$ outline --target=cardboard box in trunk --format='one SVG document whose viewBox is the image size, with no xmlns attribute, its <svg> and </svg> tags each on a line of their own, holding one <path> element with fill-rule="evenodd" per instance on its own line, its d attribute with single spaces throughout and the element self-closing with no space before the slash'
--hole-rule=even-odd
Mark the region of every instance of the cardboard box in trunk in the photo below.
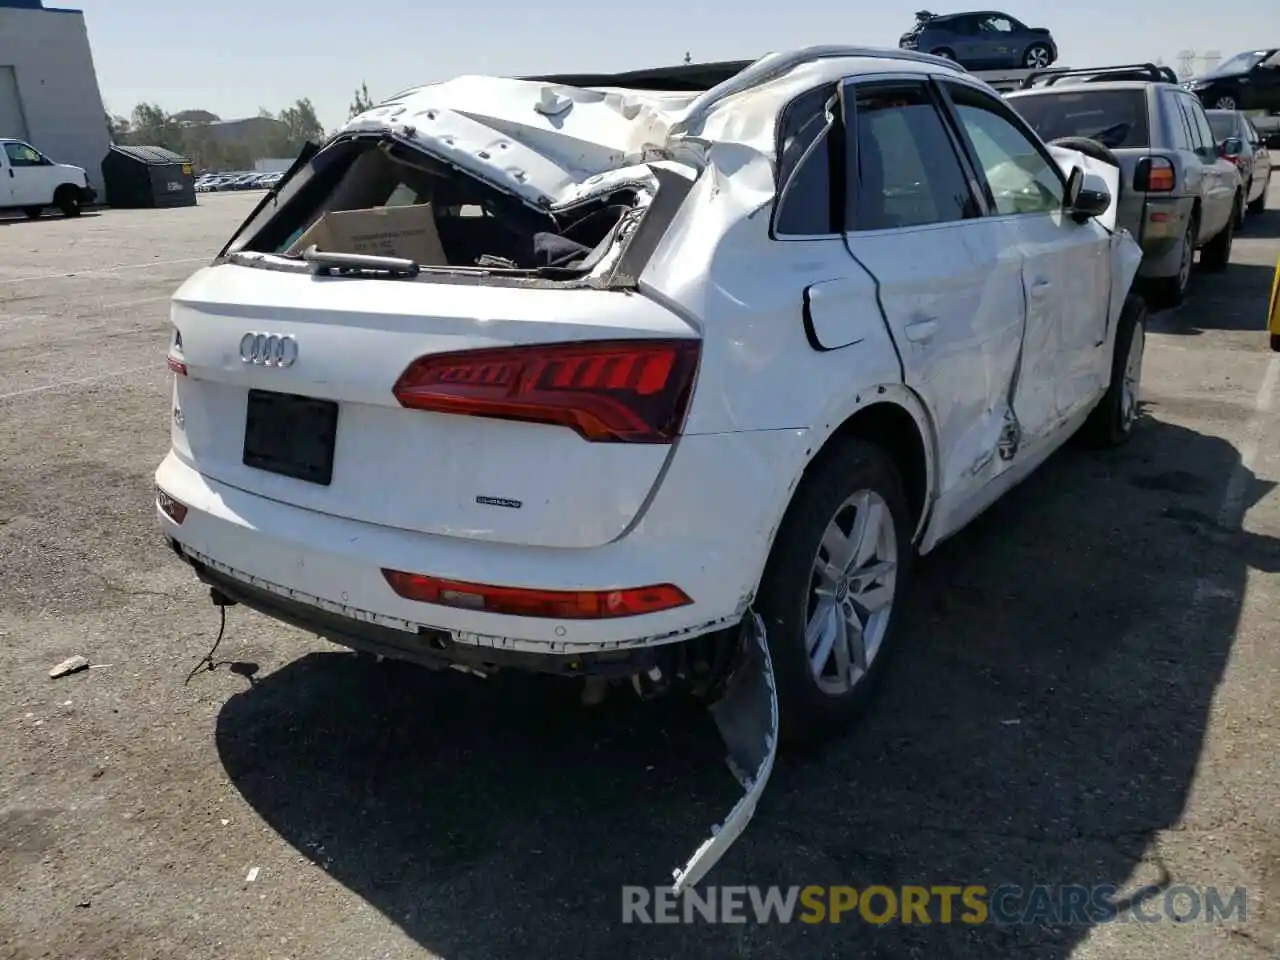
<svg viewBox="0 0 1280 960">
<path fill-rule="evenodd" d="M 314 244 L 320 251 L 393 257 L 408 259 L 425 266 L 448 265 L 435 224 L 431 204 L 417 204 L 346 211 L 332 211 L 325 214 L 296 240 L 285 253 L 297 255 Z"/>
</svg>

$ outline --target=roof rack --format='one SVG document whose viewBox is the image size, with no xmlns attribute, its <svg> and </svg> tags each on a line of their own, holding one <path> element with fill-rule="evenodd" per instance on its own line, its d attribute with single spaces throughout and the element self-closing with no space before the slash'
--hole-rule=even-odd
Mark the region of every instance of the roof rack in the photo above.
<svg viewBox="0 0 1280 960">
<path fill-rule="evenodd" d="M 1172 69 L 1166 66 L 1158 66 L 1150 62 L 1091 68 L 1051 68 L 1034 72 L 1025 78 L 1020 89 L 1031 89 L 1037 81 L 1046 78 L 1043 86 L 1050 86 L 1062 78 L 1072 76 L 1083 76 L 1096 77 L 1101 80 L 1135 80 L 1177 84 L 1180 82 Z"/>
<path fill-rule="evenodd" d="M 744 74 L 749 74 L 736 86 L 741 89 L 764 81 L 808 62 L 839 57 L 860 57 L 909 61 L 927 63 L 966 73 L 966 69 L 954 61 L 924 53 L 900 49 L 829 45 L 810 47 L 767 54 L 757 59 L 682 64 L 671 66 L 642 69 L 614 74 L 558 74 L 519 77 L 515 79 L 582 87 L 609 87 L 638 90 L 706 92 Z"/>
</svg>

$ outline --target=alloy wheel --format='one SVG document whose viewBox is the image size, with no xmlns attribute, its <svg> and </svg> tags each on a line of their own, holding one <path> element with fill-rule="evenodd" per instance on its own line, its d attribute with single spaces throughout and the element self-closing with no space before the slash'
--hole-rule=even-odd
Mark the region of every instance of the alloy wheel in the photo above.
<svg viewBox="0 0 1280 960">
<path fill-rule="evenodd" d="M 1226 94 L 1218 98 L 1215 103 L 1214 109 L 1223 110 L 1237 110 L 1235 98 Z"/>
<path fill-rule="evenodd" d="M 1049 51 L 1041 45 L 1028 50 L 1024 58 L 1026 67 L 1033 69 L 1043 69 L 1049 65 Z"/>
<path fill-rule="evenodd" d="M 834 697 L 847 693 L 866 676 L 886 634 L 895 594 L 897 565 L 897 533 L 892 512 L 884 498 L 873 490 L 858 490 L 838 507 L 825 530 L 813 564 L 806 619 L 805 644 L 812 675 L 820 691 Z"/>
</svg>

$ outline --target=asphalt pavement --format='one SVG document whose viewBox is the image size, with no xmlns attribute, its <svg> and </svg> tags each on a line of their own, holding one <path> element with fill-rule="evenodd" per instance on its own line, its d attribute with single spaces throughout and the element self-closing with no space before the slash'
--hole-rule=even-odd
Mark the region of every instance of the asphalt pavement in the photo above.
<svg viewBox="0 0 1280 960">
<path fill-rule="evenodd" d="M 1268 350 L 1264 309 L 1280 247 L 1280 211 L 1250 221 L 1224 274 L 1198 277 L 1188 304 L 1156 318 L 1146 351 L 1144 419 L 1131 445 L 1106 455 L 1067 449 L 921 566 L 904 636 L 873 711 L 848 735 L 813 753 L 782 757 L 750 828 L 706 883 L 771 885 L 1154 885 L 1247 890 L 1246 917 L 1223 922 L 960 924 L 766 924 L 650 926 L 621 923 L 621 886 L 663 884 L 738 796 L 709 716 L 680 700 L 645 706 L 624 695 L 588 711 L 568 684 L 513 676 L 485 680 L 369 662 L 246 610 L 230 609 L 216 669 L 189 675 L 215 639 L 219 616 L 191 575 L 164 546 L 153 519 L 152 473 L 168 447 L 167 296 L 214 254 L 257 197 L 203 195 L 197 208 L 0 221 L 0 958 L 402 958 L 1007 957 L 1189 960 L 1275 957 L 1280 951 L 1280 538 L 1279 355 Z M 48 669 L 76 654 L 93 668 L 53 681 Z"/>
</svg>

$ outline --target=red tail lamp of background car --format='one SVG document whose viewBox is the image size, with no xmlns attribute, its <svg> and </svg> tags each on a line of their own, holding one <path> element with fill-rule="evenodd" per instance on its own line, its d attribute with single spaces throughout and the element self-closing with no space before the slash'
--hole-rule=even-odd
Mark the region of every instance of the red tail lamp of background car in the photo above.
<svg viewBox="0 0 1280 960">
<path fill-rule="evenodd" d="M 570 591 L 517 588 L 450 580 L 393 570 L 384 569 L 382 573 L 390 586 L 398 595 L 406 599 L 452 607 L 519 616 L 561 619 L 606 619 L 654 613 L 687 605 L 693 602 L 681 589 L 671 584 L 660 584 L 641 587 L 594 591 Z"/>
<path fill-rule="evenodd" d="M 1134 178 L 1134 189 L 1141 192 L 1168 192 L 1174 190 L 1176 179 L 1175 172 L 1171 161 L 1162 157 L 1148 157 L 1139 161 L 1136 168 Z"/>
<path fill-rule="evenodd" d="M 572 429 L 591 442 L 670 443 L 680 434 L 700 357 L 700 340 L 657 340 L 599 341 L 482 349 L 424 356 L 412 362 L 396 382 L 393 393 L 402 406 L 421 410 L 558 425 Z"/>
</svg>

